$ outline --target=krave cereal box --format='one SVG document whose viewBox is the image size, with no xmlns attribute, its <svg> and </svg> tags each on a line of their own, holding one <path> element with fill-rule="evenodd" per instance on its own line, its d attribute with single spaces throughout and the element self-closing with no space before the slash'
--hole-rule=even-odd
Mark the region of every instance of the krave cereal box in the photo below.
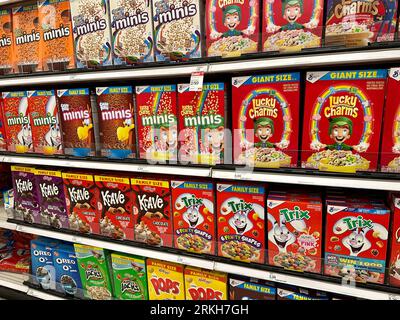
<svg viewBox="0 0 400 320">
<path fill-rule="evenodd" d="M 257 279 L 245 278 L 236 275 L 229 279 L 229 300 L 275 300 L 276 296 L 276 289 L 273 284 L 267 282 L 263 280 Z"/>
<path fill-rule="evenodd" d="M 373 70 L 356 70 L 311 72 L 307 73 L 306 92 L 306 102 L 304 116 L 303 141 L 301 158 L 303 168 L 311 168 L 323 171 L 345 172 L 366 171 L 375 171 L 377 166 L 382 117 L 387 71 L 382 69 Z"/>
<path fill-rule="evenodd" d="M 220 272 L 214 272 L 198 268 L 186 266 L 184 272 L 185 280 L 186 300 L 228 300 L 227 289 L 227 274 Z"/>
<path fill-rule="evenodd" d="M 11 9 L 1 9 L 0 12 L 0 75 L 5 75 L 14 72 L 14 52 L 13 39 L 12 18 Z"/>
<path fill-rule="evenodd" d="M 389 285 L 400 287 L 400 194 L 396 193 L 397 194 L 392 194 L 390 199 L 392 216 L 391 219 L 391 245 L 390 249 L 389 272 Z"/>
<path fill-rule="evenodd" d="M 232 99 L 234 151 L 234 164 L 247 164 L 259 167 L 273 168 L 297 166 L 298 148 L 299 97 L 300 73 L 282 73 L 280 74 L 273 74 L 232 78 Z"/>
</svg>

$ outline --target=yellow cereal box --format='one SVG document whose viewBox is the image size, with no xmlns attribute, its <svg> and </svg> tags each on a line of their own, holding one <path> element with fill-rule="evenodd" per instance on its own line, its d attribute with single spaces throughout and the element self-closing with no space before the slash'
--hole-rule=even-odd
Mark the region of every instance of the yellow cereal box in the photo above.
<svg viewBox="0 0 400 320">
<path fill-rule="evenodd" d="M 198 268 L 192 267 L 186 267 L 184 272 L 185 282 L 186 300 L 227 300 L 227 274 L 219 272 L 214 272 Z"/>
<path fill-rule="evenodd" d="M 0 12 L 0 75 L 8 74 L 13 72 L 13 55 L 12 36 L 12 32 L 11 9 L 1 9 Z"/>
</svg>

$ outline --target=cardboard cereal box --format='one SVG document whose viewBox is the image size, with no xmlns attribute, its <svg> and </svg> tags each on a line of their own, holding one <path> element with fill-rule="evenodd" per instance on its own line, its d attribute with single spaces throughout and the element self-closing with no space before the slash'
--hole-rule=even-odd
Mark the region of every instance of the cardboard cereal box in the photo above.
<svg viewBox="0 0 400 320">
<path fill-rule="evenodd" d="M 146 263 L 145 258 L 124 254 L 111 253 L 113 274 L 114 292 L 116 298 L 122 300 L 148 300 L 147 278 L 146 269 Z"/>
<path fill-rule="evenodd" d="M 132 201 L 130 183 L 129 178 L 114 176 L 104 176 L 96 175 L 95 180 L 96 186 L 99 193 L 98 200 L 98 209 L 101 215 L 100 225 L 101 229 L 101 234 L 116 239 L 121 239 L 134 240 L 134 222 L 132 212 Z"/>
<path fill-rule="evenodd" d="M 313 290 L 306 289 L 293 287 L 289 286 L 284 286 L 282 287 L 277 289 L 277 293 L 276 300 L 293 300 L 297 301 L 318 300 L 329 300 L 329 298 L 326 293 Z"/>
<path fill-rule="evenodd" d="M 177 61 L 200 58 L 202 54 L 202 33 L 200 19 L 200 2 L 197 0 L 152 0 L 154 33 L 154 48 L 156 61 Z"/>
<path fill-rule="evenodd" d="M 225 87 L 224 83 L 205 83 L 202 91 L 189 91 L 191 85 L 187 84 L 178 84 L 178 98 L 179 104 L 178 109 L 179 149 L 179 157 L 180 161 L 205 164 L 219 164 L 224 162 L 225 133 L 226 121 Z"/>
<path fill-rule="evenodd" d="M 151 245 L 172 247 L 173 243 L 173 222 L 171 212 L 171 198 L 169 181 L 161 179 L 147 178 L 132 178 L 131 182 L 133 201 L 133 211 L 135 223 L 135 240 L 146 243 Z"/>
<path fill-rule="evenodd" d="M 1 9 L 0 12 L 0 75 L 5 75 L 14 72 L 14 52 L 13 39 L 12 18 L 11 9 Z"/>
<path fill-rule="evenodd" d="M 216 230 L 215 225 L 216 221 L 214 207 L 214 186 L 212 182 L 190 181 L 179 181 L 173 180 L 171 183 L 172 201 L 174 214 L 173 216 L 174 224 L 174 243 L 176 248 L 190 251 L 198 253 L 215 254 Z"/>
<path fill-rule="evenodd" d="M 7 151 L 7 141 L 8 143 L 6 130 L 5 117 L 3 112 L 4 108 L 4 101 L 2 97 L 2 95 L 0 95 L 0 151 Z"/>
<path fill-rule="evenodd" d="M 38 0 L 39 20 L 42 36 L 42 40 L 41 44 L 43 67 L 44 71 L 62 71 L 76 67 L 75 66 L 75 57 L 70 7 L 69 0 Z"/>
<path fill-rule="evenodd" d="M 171 263 L 153 259 L 147 259 L 146 263 L 149 295 L 149 300 L 185 300 L 184 266 L 179 264 Z"/>
<path fill-rule="evenodd" d="M 85 173 L 76 173 L 63 172 L 62 177 L 64 181 L 64 191 L 66 199 L 67 211 L 69 218 L 70 229 L 84 233 L 89 233 L 100 234 L 100 225 L 101 213 L 97 210 L 98 202 L 98 192 L 95 184 L 93 175 Z"/>
<path fill-rule="evenodd" d="M 237 56 L 244 54 L 254 53 L 258 51 L 259 41 L 259 12 L 260 10 L 259 1 L 253 0 L 236 0 L 232 1 L 210 0 L 206 0 L 206 38 L 207 56 L 220 56 L 224 57 Z"/>
<path fill-rule="evenodd" d="M 306 92 L 304 117 L 302 155 L 302 168 L 311 168 L 323 171 L 344 172 L 353 173 L 357 171 L 375 171 L 377 168 L 382 116 L 385 93 L 387 71 L 382 69 L 374 70 L 356 70 L 312 72 L 307 73 Z"/>
<path fill-rule="evenodd" d="M 391 218 L 391 241 L 389 267 L 389 284 L 393 286 L 400 287 L 400 194 L 396 193 L 391 194 L 390 200 L 392 217 Z"/>
<path fill-rule="evenodd" d="M 198 268 L 186 266 L 184 272 L 185 280 L 186 300 L 228 300 L 227 287 L 227 274 L 220 272 L 214 272 Z"/>
<path fill-rule="evenodd" d="M 262 35 L 263 51 L 299 51 L 306 48 L 312 48 L 321 46 L 323 23 L 323 14 L 324 0 L 311 1 L 297 0 L 263 0 L 264 7 L 263 18 L 263 26 Z"/>
<path fill-rule="evenodd" d="M 63 147 L 60 124 L 59 109 L 54 90 L 38 90 L 27 92 L 29 108 L 29 112 L 32 126 L 32 136 L 34 152 L 46 155 L 63 154 Z"/>
<path fill-rule="evenodd" d="M 268 282 L 263 280 L 257 279 L 241 277 L 236 275 L 229 278 L 229 300 L 275 300 L 276 296 L 276 289 L 274 284 Z"/>
<path fill-rule="evenodd" d="M 246 262 L 253 262 L 264 263 L 265 249 L 265 227 L 264 223 L 265 201 L 265 190 L 263 186 L 255 185 L 241 185 L 217 184 L 217 205 L 218 225 L 217 229 L 218 235 L 218 255 Z"/>
<path fill-rule="evenodd" d="M 96 68 L 98 67 L 112 65 L 111 29 L 110 30 L 108 1 L 98 0 L 70 0 L 71 13 L 75 48 L 76 63 L 78 68 Z"/>
<path fill-rule="evenodd" d="M 153 31 L 151 0 L 132 1 L 128 0 L 110 0 L 111 25 L 112 31 L 112 38 L 114 65 L 132 65 L 141 63 L 154 61 L 154 46 Z"/>
<path fill-rule="evenodd" d="M 297 167 L 298 147 L 299 97 L 300 73 L 282 73 L 280 74 L 273 74 L 232 78 L 232 102 L 234 149 L 234 163 L 266 168 Z"/>
<path fill-rule="evenodd" d="M 140 86 L 136 87 L 136 108 L 139 155 L 141 159 L 145 159 L 153 161 L 177 160 L 178 139 L 177 122 L 177 104 L 176 85 L 164 85 L 162 86 Z"/>
<path fill-rule="evenodd" d="M 96 88 L 96 94 L 98 111 L 101 149 L 101 155 L 110 158 L 122 159 L 135 157 L 136 152 L 135 147 L 135 128 L 133 104 L 133 98 L 132 87 L 128 86 L 124 87 L 100 87 Z"/>
</svg>

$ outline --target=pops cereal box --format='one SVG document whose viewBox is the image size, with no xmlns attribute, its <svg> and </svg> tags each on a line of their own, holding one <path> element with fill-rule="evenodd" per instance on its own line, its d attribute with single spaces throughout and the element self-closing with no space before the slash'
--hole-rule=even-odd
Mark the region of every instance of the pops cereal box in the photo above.
<svg viewBox="0 0 400 320">
<path fill-rule="evenodd" d="M 227 287 L 227 274 L 220 272 L 214 272 L 198 268 L 186 266 L 184 272 L 185 280 L 186 300 L 228 300 Z"/>
<path fill-rule="evenodd" d="M 14 72 L 14 52 L 13 39 L 12 18 L 11 9 L 1 9 L 0 12 L 0 75 L 5 75 Z"/>
<path fill-rule="evenodd" d="M 125 158 L 133 158 L 135 155 L 135 126 L 133 104 L 133 98 L 132 87 L 127 86 L 125 87 L 100 87 L 96 88 L 97 104 L 98 110 L 100 135 L 101 151 L 101 155 L 110 158 L 122 159 Z"/>
<path fill-rule="evenodd" d="M 391 214 L 392 212 L 391 223 L 391 239 L 389 267 L 389 285 L 400 287 L 400 194 L 394 193 L 390 195 Z"/>
<path fill-rule="evenodd" d="M 244 54 L 254 53 L 258 51 L 259 41 L 259 14 L 260 8 L 259 1 L 255 0 L 206 0 L 206 38 L 207 56 L 220 56 L 224 57 L 237 56 Z"/>
<path fill-rule="evenodd" d="M 98 200 L 98 209 L 101 214 L 101 219 L 100 224 L 101 230 L 101 234 L 107 236 L 117 239 L 121 239 L 134 240 L 134 224 L 132 212 L 131 190 L 129 178 L 114 176 L 103 176 L 95 175 L 95 182 L 99 193 Z"/>
<path fill-rule="evenodd" d="M 164 85 L 162 86 L 140 86 L 136 87 L 136 109 L 139 152 L 140 158 L 155 161 L 176 160 L 177 156 L 178 141 L 177 120 L 177 104 L 176 85 Z"/>
<path fill-rule="evenodd" d="M 276 296 L 276 289 L 273 284 L 263 280 L 242 277 L 235 275 L 229 279 L 229 300 L 275 300 Z"/>
<path fill-rule="evenodd" d="M 263 186 L 253 185 L 241 185 L 217 184 L 217 207 L 218 225 L 217 229 L 218 237 L 218 255 L 246 262 L 253 262 L 264 263 L 265 249 L 265 224 L 264 220 L 265 204 L 265 190 Z"/>
<path fill-rule="evenodd" d="M 234 151 L 234 163 L 268 168 L 297 167 L 298 147 L 299 98 L 300 73 L 282 73 L 280 74 L 273 74 L 232 78 L 232 94 Z"/>
<path fill-rule="evenodd" d="M 189 91 L 191 85 L 187 84 L 178 84 L 178 112 L 179 146 L 179 155 L 180 161 L 207 164 L 219 164 L 224 162 L 225 133 L 226 121 L 225 87 L 224 83 L 205 83 L 203 87 L 202 91 Z"/>
<path fill-rule="evenodd" d="M 356 70 L 312 72 L 307 73 L 306 91 L 303 133 L 302 157 L 302 167 L 336 172 L 376 171 L 377 165 L 381 128 L 382 114 L 384 101 L 387 71 L 382 69 L 374 70 Z"/>
<path fill-rule="evenodd" d="M 169 181 L 160 179 L 142 178 L 132 178 L 131 183 L 133 199 L 133 212 L 135 223 L 135 240 L 146 243 L 151 245 L 172 247 L 173 243 L 173 222 L 171 212 L 171 203 L 170 186 Z"/>
<path fill-rule="evenodd" d="M 146 263 L 149 295 L 149 300 L 185 300 L 184 266 L 179 264 L 161 261 L 154 259 L 147 259 Z"/>
<path fill-rule="evenodd" d="M 215 226 L 214 195 L 214 186 L 212 182 L 190 181 L 180 181 L 172 180 L 171 185 L 173 210 L 174 230 L 174 243 L 176 248 L 190 251 L 198 253 L 215 254 L 216 230 Z"/>
<path fill-rule="evenodd" d="M 323 23 L 323 14 L 324 0 L 311 1 L 297 0 L 263 0 L 264 5 L 263 20 L 263 31 L 262 35 L 263 51 L 299 51 L 306 48 L 312 48 L 321 46 Z"/>
</svg>

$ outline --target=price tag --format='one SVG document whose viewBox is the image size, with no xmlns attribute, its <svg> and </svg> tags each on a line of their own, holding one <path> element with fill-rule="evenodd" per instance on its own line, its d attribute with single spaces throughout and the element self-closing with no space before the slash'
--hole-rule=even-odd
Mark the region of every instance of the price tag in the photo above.
<svg viewBox="0 0 400 320">
<path fill-rule="evenodd" d="M 148 171 L 146 167 L 142 166 L 138 166 L 137 169 L 138 172 L 147 172 Z"/>
<path fill-rule="evenodd" d="M 23 232 L 23 226 L 19 225 L 16 226 L 16 231 L 21 232 Z"/>
<path fill-rule="evenodd" d="M 184 264 L 185 259 L 183 258 L 185 257 L 179 256 L 177 258 L 177 262 L 181 264 Z"/>
<path fill-rule="evenodd" d="M 190 84 L 189 91 L 202 91 L 203 85 L 204 75 L 204 71 L 196 71 L 191 74 Z"/>
<path fill-rule="evenodd" d="M 400 295 L 392 294 L 388 294 L 388 299 L 391 300 L 400 300 Z"/>
<path fill-rule="evenodd" d="M 27 294 L 27 295 L 38 298 L 38 296 L 34 290 L 30 289 L 28 289 Z"/>
</svg>

